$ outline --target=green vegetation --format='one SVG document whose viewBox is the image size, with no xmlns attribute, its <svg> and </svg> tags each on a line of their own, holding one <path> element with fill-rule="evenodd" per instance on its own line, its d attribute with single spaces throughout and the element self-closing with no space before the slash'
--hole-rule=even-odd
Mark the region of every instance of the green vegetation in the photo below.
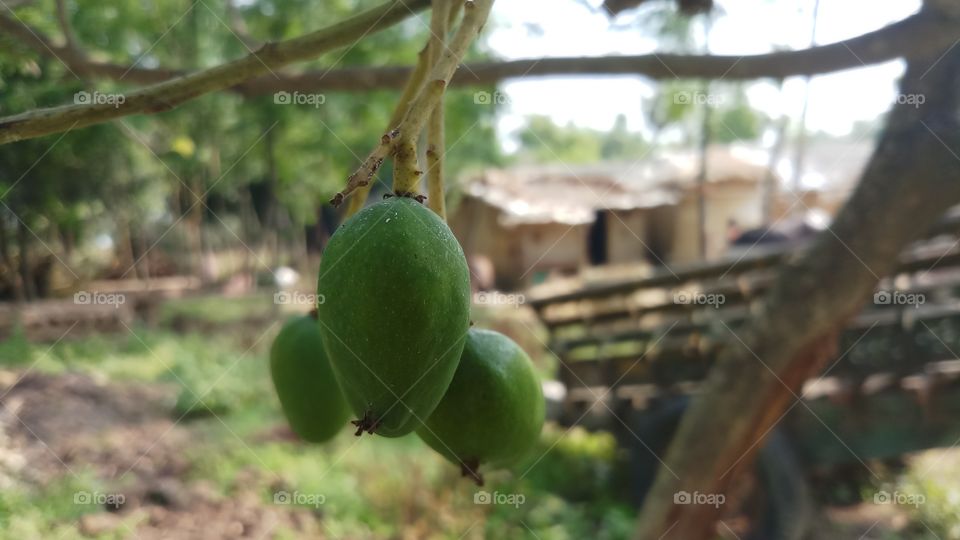
<svg viewBox="0 0 960 540">
<path fill-rule="evenodd" d="M 338 191 L 382 132 L 398 98 L 395 91 L 313 93 L 296 102 L 276 100 L 273 94 L 243 97 L 230 91 L 206 95 L 163 114 L 134 116 L 112 123 L 5 145 L 0 150 L 0 192 L 7 207 L 0 207 L 0 265 L 0 299 L 44 297 L 63 284 L 55 273 L 63 271 L 50 252 L 81 278 L 110 276 L 131 278 L 176 273 L 200 274 L 204 253 L 232 248 L 276 255 L 252 257 L 246 264 L 257 269 L 284 263 L 279 253 L 302 249 L 307 226 L 322 234 L 330 234 L 337 214 L 320 206 Z M 104 9 L 82 0 L 65 8 L 77 41 L 87 55 L 108 62 L 188 71 L 215 65 L 250 54 L 241 37 L 260 43 L 295 37 L 375 5 L 374 0 L 317 2 L 281 0 L 232 6 L 224 3 L 198 9 L 189 1 L 171 1 L 144 11 L 139 1 L 121 0 Z M 36 53 L 13 38 L 0 40 L 0 111 L 7 115 L 40 107 L 73 104 L 78 91 L 121 97 L 140 85 L 132 76 L 119 83 L 93 79 L 89 86 L 59 60 L 38 58 Z M 451 89 L 446 95 L 446 129 L 452 140 L 468 134 L 470 144 L 450 145 L 444 161 L 452 179 L 471 167 L 496 165 L 501 158 L 494 132 L 494 107 L 476 106 L 472 89 Z M 298 65 L 297 70 L 325 70 L 335 67 L 409 64 L 428 36 L 428 27 L 413 19 Z M 44 1 L 16 6 L 16 18 L 57 41 L 60 37 L 54 1 Z M 479 44 L 467 55 L 474 60 L 489 56 Z M 391 170 L 385 166 L 378 178 L 389 185 Z M 241 31 L 230 26 L 238 20 L 244 24 Z"/>
<path fill-rule="evenodd" d="M 527 119 L 527 125 L 517 133 L 520 148 L 515 156 L 516 159 L 534 162 L 590 163 L 602 160 L 617 160 L 632 161 L 637 159 L 645 153 L 648 147 L 640 133 L 627 131 L 626 116 L 620 115 L 611 130 L 607 132 L 578 127 L 574 125 L 558 126 L 550 118 L 543 116 L 532 116 Z"/>
<path fill-rule="evenodd" d="M 322 521 L 321 531 L 344 538 L 385 538 L 411 530 L 432 538 L 531 538 L 531 531 L 541 539 L 630 538 L 635 513 L 626 500 L 628 476 L 621 466 L 625 457 L 610 434 L 592 434 L 580 428 L 565 430 L 548 423 L 530 456 L 509 471 L 488 472 L 483 490 L 502 504 L 474 504 L 480 489 L 459 475 L 459 471 L 415 437 L 355 439 L 346 429 L 324 447 L 268 436 L 285 423 L 269 381 L 268 345 L 280 324 L 266 324 L 250 336 L 231 330 L 185 334 L 137 326 L 129 333 L 64 340 L 55 345 L 30 343 L 20 335 L 0 342 L 0 365 L 16 374 L 30 366 L 37 373 L 82 372 L 114 384 L 147 385 L 162 389 L 169 397 L 169 418 L 177 419 L 198 394 L 219 416 L 187 416 L 175 428 L 191 430 L 190 445 L 176 450 L 190 461 L 185 483 L 209 483 L 224 500 L 252 489 L 263 505 L 271 505 L 278 491 L 323 496 L 323 504 L 314 508 L 306 498 L 299 505 Z M 75 467 L 78 477 L 67 475 L 39 486 L 26 481 L 0 486 L 0 538 L 82 538 L 77 520 L 85 514 L 101 511 L 96 506 L 72 504 L 77 491 L 111 492 L 117 479 L 98 477 L 94 471 Z M 935 452 L 914 461 L 902 477 L 889 477 L 884 490 L 924 496 L 924 504 L 900 507 L 910 520 L 906 530 L 888 538 L 935 538 L 926 527 L 943 539 L 958 538 L 960 515 L 956 501 L 957 458 L 949 453 Z M 124 538 L 131 534 L 122 526 L 96 538 Z M 135 530 L 141 517 L 121 512 L 122 523 Z M 222 309 L 243 305 L 245 301 L 220 299 Z M 493 322 L 493 313 L 478 311 L 480 320 Z M 871 504 L 875 489 L 864 497 Z M 173 408 L 179 394 L 181 409 Z"/>
<path fill-rule="evenodd" d="M 484 504 L 484 494 L 415 436 L 399 438 L 365 437 L 360 441 L 345 429 L 327 445 L 317 446 L 267 436 L 285 423 L 269 381 L 268 345 L 280 325 L 257 329 L 263 336 L 240 336 L 234 331 L 178 334 L 144 327 L 133 327 L 134 333 L 85 338 L 56 344 L 31 344 L 21 338 L 0 342 L 0 355 L 7 369 L 22 369 L 34 361 L 37 373 L 85 372 L 115 384 L 148 384 L 169 390 L 172 420 L 180 417 L 184 411 L 216 412 L 217 416 L 186 416 L 176 427 L 194 432 L 190 446 L 178 450 L 191 461 L 186 483 L 207 482 L 214 487 L 218 497 L 228 498 L 242 491 L 255 490 L 263 505 L 271 505 L 278 491 L 323 496 L 323 504 L 314 509 L 308 496 L 301 504 L 322 519 L 322 530 L 343 538 L 383 538 L 414 530 L 432 538 L 529 538 L 531 530 L 542 539 L 628 538 L 634 513 L 611 487 L 617 465 L 615 446 L 609 434 L 591 435 L 577 428 L 570 432 L 549 426 L 529 458 L 510 471 L 488 473 L 485 490 L 493 500 Z M 114 479 L 82 475 L 37 488 L 26 485 L 0 489 L 0 538 L 60 537 L 79 538 L 77 518 L 98 508 L 71 504 L 77 490 L 108 492 Z M 130 533 L 124 527 L 100 538 L 123 538 Z M 136 520 L 121 513 L 126 524 L 135 530 Z M 206 407 L 192 405 L 201 394 Z"/>
<path fill-rule="evenodd" d="M 205 324 L 226 324 L 240 322 L 246 319 L 262 319 L 269 317 L 274 306 L 272 293 L 263 293 L 231 298 L 213 295 L 189 297 L 168 300 L 162 303 L 158 315 L 158 324 L 165 327 L 169 326 L 188 325 L 192 323 Z"/>
<path fill-rule="evenodd" d="M 66 476 L 43 487 L 8 489 L 0 490 L 0 539 L 9 540 L 28 538 L 57 538 L 65 540 L 86 538 L 77 529 L 76 522 L 84 515 L 101 511 L 98 506 L 89 504 L 76 504 L 76 498 L 92 491 L 103 493 L 106 489 L 105 485 L 89 472 L 79 472 L 77 477 Z M 122 527 L 115 534 L 98 536 L 103 540 L 123 538 L 128 531 Z M 132 520 L 124 520 L 132 522 L 125 525 L 133 528 Z"/>
</svg>

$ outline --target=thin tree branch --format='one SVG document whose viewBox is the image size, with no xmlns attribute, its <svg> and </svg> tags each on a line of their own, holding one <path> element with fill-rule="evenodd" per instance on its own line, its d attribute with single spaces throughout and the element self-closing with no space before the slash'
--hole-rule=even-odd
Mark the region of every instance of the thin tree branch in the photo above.
<svg viewBox="0 0 960 540">
<path fill-rule="evenodd" d="M 241 59 L 159 83 L 124 95 L 123 103 L 94 103 L 39 109 L 0 119 L 0 144 L 62 131 L 72 126 L 77 128 L 136 113 L 154 113 L 169 110 L 184 102 L 207 93 L 228 88 L 287 64 L 308 59 L 328 50 L 351 43 L 358 37 L 382 30 L 408 17 L 416 10 L 427 6 L 430 0 L 393 0 L 323 29 L 286 41 L 265 44 L 255 52 Z"/>
<path fill-rule="evenodd" d="M 421 174 L 417 162 L 416 141 L 433 110 L 440 104 L 445 89 L 470 45 L 482 29 L 492 8 L 493 0 L 467 0 L 463 7 L 464 13 L 460 26 L 441 56 L 432 68 L 426 84 L 412 104 L 410 109 L 398 128 L 399 135 L 394 144 L 393 154 L 395 159 L 393 189 L 398 196 L 416 193 Z"/>
<path fill-rule="evenodd" d="M 440 102 L 433 110 L 428 121 L 427 130 L 427 148 L 426 152 L 428 191 L 428 206 L 438 214 L 442 219 L 446 220 L 443 169 L 444 145 L 444 110 L 443 97 L 441 93 Z M 444 49 L 448 31 L 448 14 L 452 7 L 450 0 L 433 0 L 431 23 L 431 35 L 429 47 L 432 66 L 437 64 Z"/>
<path fill-rule="evenodd" d="M 422 88 L 430 67 L 430 61 L 428 47 L 424 46 L 418 54 L 418 61 L 415 68 L 411 73 L 392 113 L 387 125 L 389 130 L 381 139 L 381 143 L 364 161 L 359 169 L 348 177 L 347 185 L 344 190 L 336 194 L 334 198 L 330 201 L 333 206 L 339 206 L 345 198 L 352 195 L 346 214 L 347 218 L 360 210 L 364 205 L 372 188 L 372 180 L 378 170 L 389 153 L 391 140 L 396 136 L 396 128 L 400 123 L 409 110 L 412 101 L 419 93 Z"/>
<path fill-rule="evenodd" d="M 413 76 L 408 81 L 408 90 L 418 89 L 414 98 L 407 106 L 403 97 L 394 115 L 403 114 L 398 126 L 382 136 L 378 145 L 364 161 L 360 168 L 349 177 L 347 186 L 330 201 L 336 207 L 355 190 L 369 183 L 387 155 L 394 157 L 394 171 L 393 192 L 399 196 L 411 196 L 416 194 L 421 172 L 417 164 L 416 141 L 433 110 L 438 106 L 444 90 L 470 44 L 483 28 L 494 0 L 467 0 L 463 6 L 465 14 L 457 31 L 435 65 L 430 66 L 424 85 L 418 82 L 419 77 Z M 420 63 L 425 66 L 430 64 L 429 46 L 421 52 Z"/>
<path fill-rule="evenodd" d="M 79 47 L 78 42 L 69 19 L 69 14 L 66 5 L 66 0 L 56 0 L 56 9 L 58 21 L 65 40 L 67 47 L 77 50 Z"/>
</svg>

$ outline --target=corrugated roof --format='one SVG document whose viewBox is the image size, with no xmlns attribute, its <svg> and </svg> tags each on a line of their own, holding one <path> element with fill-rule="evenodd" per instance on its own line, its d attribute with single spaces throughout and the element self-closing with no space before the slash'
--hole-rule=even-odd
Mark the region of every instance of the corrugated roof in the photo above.
<svg viewBox="0 0 960 540">
<path fill-rule="evenodd" d="M 525 165 L 502 169 L 490 169 L 468 182 L 467 193 L 498 208 L 503 212 L 500 219 L 504 226 L 543 223 L 584 224 L 594 222 L 596 210 L 607 209 L 620 210 L 653 207 L 676 204 L 687 188 L 695 182 L 699 169 L 699 152 L 695 150 L 659 150 L 634 163 L 604 163 L 570 166 L 559 164 L 531 166 Z M 760 182 L 766 176 L 768 156 L 765 151 L 745 147 L 716 145 L 708 149 L 707 182 L 739 181 Z"/>
</svg>

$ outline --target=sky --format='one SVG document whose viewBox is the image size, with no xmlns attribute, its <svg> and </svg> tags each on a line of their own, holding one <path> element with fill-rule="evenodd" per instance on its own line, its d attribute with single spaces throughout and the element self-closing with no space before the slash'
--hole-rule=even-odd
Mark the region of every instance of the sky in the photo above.
<svg viewBox="0 0 960 540">
<path fill-rule="evenodd" d="M 493 16 L 495 23 L 487 42 L 497 55 L 505 59 L 530 58 L 551 56 L 626 55 L 668 51 L 629 25 L 636 13 L 625 12 L 613 21 L 597 9 L 602 0 L 527 0 L 495 2 Z M 500 89 L 507 97 L 498 128 L 503 137 L 521 126 L 526 115 L 548 115 L 561 124 L 569 123 L 601 130 L 610 129 L 618 113 L 626 115 L 631 130 L 643 130 L 642 99 L 653 95 L 653 81 L 635 76 L 610 77 L 568 77 L 513 79 L 501 84 Z M 716 0 L 724 13 L 712 26 L 707 44 L 711 53 L 733 55 L 759 54 L 785 48 L 798 49 L 809 47 L 814 0 Z M 847 135 L 855 122 L 874 119 L 888 109 L 896 98 L 896 83 L 903 70 L 902 61 L 892 62 L 814 77 L 810 82 L 810 102 L 807 114 L 807 128 L 836 135 Z M 854 37 L 904 18 L 920 9 L 920 0 L 821 0 L 817 20 L 816 44 L 826 44 Z M 800 115 L 806 84 L 801 77 L 787 79 L 782 92 L 771 82 L 751 83 L 747 93 L 752 105 L 775 117 L 781 114 Z"/>
</svg>

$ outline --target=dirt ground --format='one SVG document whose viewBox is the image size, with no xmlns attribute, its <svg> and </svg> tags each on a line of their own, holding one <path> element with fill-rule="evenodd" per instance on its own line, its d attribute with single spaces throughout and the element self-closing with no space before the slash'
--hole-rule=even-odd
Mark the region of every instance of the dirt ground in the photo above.
<svg viewBox="0 0 960 540">
<path fill-rule="evenodd" d="M 317 517 L 302 508 L 271 505 L 251 487 L 264 485 L 249 478 L 237 478 L 228 498 L 220 495 L 205 481 L 188 481 L 191 465 L 183 450 L 203 443 L 203 434 L 188 423 L 176 423 L 170 413 L 176 390 L 168 386 L 102 382 L 85 375 L 72 374 L 56 375 L 1 371 L 0 380 L 0 489 L 21 489 L 31 486 L 41 486 L 63 476 L 92 472 L 102 485 L 109 486 L 113 493 L 123 493 L 123 502 L 118 507 L 108 502 L 100 512 L 83 515 L 78 525 L 83 534 L 94 535 L 116 530 L 123 535 L 142 539 L 167 538 L 197 539 L 240 538 L 268 538 L 281 527 L 314 539 L 325 536 Z"/>
</svg>

